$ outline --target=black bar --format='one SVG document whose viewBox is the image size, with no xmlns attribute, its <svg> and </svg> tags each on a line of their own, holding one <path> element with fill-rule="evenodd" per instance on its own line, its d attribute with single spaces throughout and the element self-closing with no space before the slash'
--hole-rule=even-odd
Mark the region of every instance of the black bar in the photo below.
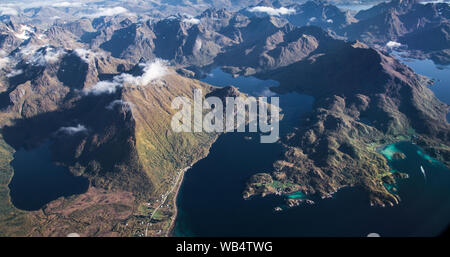
<svg viewBox="0 0 450 257">
<path fill-rule="evenodd" d="M 106 251 L 123 256 L 155 256 L 159 257 L 168 256 L 297 256 L 334 255 L 332 256 L 355 254 L 359 256 L 366 256 L 376 254 L 387 254 L 392 255 L 396 252 L 403 255 L 408 251 L 431 249 L 437 252 L 439 248 L 446 249 L 448 242 L 448 237 L 430 238 L 178 238 L 171 238 L 0 238 L 0 245 L 6 247 L 16 243 L 19 247 L 13 247 L 16 255 L 23 251 L 29 251 L 35 254 L 42 251 L 53 251 L 59 256 L 68 255 L 91 256 L 98 252 L 103 257 Z M 225 243 L 232 245 L 238 245 L 225 250 L 220 248 Z M 195 244 L 197 245 L 196 251 L 188 250 L 186 246 Z M 256 250 L 254 243 L 260 243 L 263 247 Z M 209 245 L 208 252 L 205 251 L 205 246 L 201 247 L 200 244 Z M 180 245 L 185 248 L 180 252 Z"/>
</svg>

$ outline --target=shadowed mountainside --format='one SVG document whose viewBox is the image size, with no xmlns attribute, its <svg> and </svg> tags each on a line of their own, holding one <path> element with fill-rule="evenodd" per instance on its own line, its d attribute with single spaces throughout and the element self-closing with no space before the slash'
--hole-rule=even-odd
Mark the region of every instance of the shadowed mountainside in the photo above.
<svg viewBox="0 0 450 257">
<path fill-rule="evenodd" d="M 130 16 L 87 17 L 65 21 L 57 20 L 45 29 L 40 26 L 22 26 L 19 18 L 6 17 L 0 28 L 0 120 L 2 139 L 0 143 L 1 187 L 0 232 L 4 235 L 63 236 L 76 230 L 82 235 L 145 235 L 161 235 L 166 233 L 175 214 L 174 199 L 183 171 L 208 153 L 210 147 L 218 135 L 205 133 L 172 133 L 170 120 L 175 111 L 170 108 L 171 101 L 178 96 L 192 97 L 193 89 L 202 89 L 205 95 L 234 96 L 238 94 L 233 86 L 218 90 L 193 78 L 202 76 L 218 65 L 233 75 L 250 75 L 279 81 L 281 86 L 271 89 L 279 93 L 298 92 L 315 96 L 314 110 L 300 121 L 296 129 L 280 142 L 286 147 L 284 157 L 275 163 L 273 171 L 263 171 L 249 179 L 243 197 L 299 191 L 327 198 L 342 187 L 361 186 L 369 196 L 371 204 L 384 206 L 397 204 L 401 199 L 384 188 L 383 182 L 396 180 L 405 174 L 390 174 L 385 158 L 377 151 L 382 145 L 407 139 L 421 146 L 427 153 L 449 165 L 450 154 L 449 125 L 444 120 L 449 107 L 437 99 L 426 86 L 431 82 L 383 52 L 373 49 L 370 45 L 384 46 L 388 41 L 397 40 L 410 48 L 444 62 L 448 54 L 448 5 L 434 4 L 421 5 L 413 1 L 394 1 L 358 13 L 357 20 L 326 2 L 316 1 L 303 4 L 263 1 L 258 6 L 295 8 L 296 15 L 264 15 L 244 10 L 233 12 L 218 8 L 208 8 L 197 16 L 175 15 L 161 19 Z M 15 150 L 33 148 L 51 139 L 52 158 L 55 162 L 68 168 L 73 175 L 87 177 L 91 186 L 85 194 L 55 200 L 36 212 L 24 212 L 15 208 L 9 201 L 8 185 L 13 173 L 10 163 Z M 146 73 L 155 58 L 164 58 L 172 65 L 163 76 L 148 80 L 154 73 Z M 335 34 L 368 43 L 348 42 Z M 421 40 L 435 36 L 435 41 Z"/>
</svg>

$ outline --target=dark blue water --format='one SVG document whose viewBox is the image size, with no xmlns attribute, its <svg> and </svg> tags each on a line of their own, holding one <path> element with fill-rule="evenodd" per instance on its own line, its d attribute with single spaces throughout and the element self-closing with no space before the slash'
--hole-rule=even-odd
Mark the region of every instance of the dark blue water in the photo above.
<svg viewBox="0 0 450 257">
<path fill-rule="evenodd" d="M 278 81 L 270 80 L 261 80 L 252 76 L 248 77 L 237 77 L 235 78 L 231 75 L 223 71 L 219 68 L 215 68 L 210 74 L 200 81 L 202 81 L 217 86 L 223 87 L 232 85 L 239 89 L 242 92 L 251 96 L 280 97 L 280 107 L 284 116 L 280 125 L 280 133 L 283 134 L 289 131 L 293 126 L 298 125 L 300 118 L 303 114 L 312 110 L 312 105 L 314 101 L 314 97 L 302 94 L 292 93 L 281 95 L 275 93 L 270 90 L 270 87 L 274 87 L 279 85 Z"/>
<path fill-rule="evenodd" d="M 397 58 L 410 67 L 417 73 L 428 77 L 435 80 L 435 83 L 429 87 L 435 94 L 438 99 L 445 103 L 450 105 L 450 65 L 445 66 L 441 65 L 437 65 L 432 61 L 427 59 L 423 60 L 414 59 L 408 58 L 403 58 L 398 52 L 394 52 L 394 54 Z M 447 116 L 447 121 L 450 121 L 450 113 Z"/>
<path fill-rule="evenodd" d="M 51 201 L 61 197 L 65 197 L 86 192 L 89 185 L 88 179 L 81 177 L 76 177 L 71 174 L 67 168 L 52 163 L 49 147 L 49 143 L 47 142 L 36 148 L 29 150 L 20 149 L 14 155 L 14 159 L 11 163 L 14 170 L 14 175 L 9 185 L 11 200 L 15 207 L 24 210 L 38 210 Z"/>
<path fill-rule="evenodd" d="M 174 232 L 175 236 L 365 236 L 370 233 L 378 233 L 382 236 L 436 236 L 448 227 L 450 219 L 450 171 L 436 161 L 432 161 L 416 146 L 407 142 L 399 143 L 396 148 L 408 157 L 404 160 L 391 162 L 393 169 L 409 174 L 411 178 L 399 182 L 395 185 L 402 200 L 398 206 L 387 208 L 371 207 L 365 192 L 358 188 L 345 188 L 336 193 L 333 198 L 321 200 L 316 198 L 316 205 L 303 205 L 280 212 L 274 212 L 273 208 L 284 203 L 281 196 L 255 197 L 249 200 L 243 200 L 242 195 L 247 179 L 257 172 L 270 172 L 274 161 L 281 158 L 282 148 L 277 144 L 260 144 L 258 136 L 253 136 L 251 140 L 245 140 L 245 134 L 231 133 L 220 137 L 212 147 L 209 156 L 195 164 L 186 174 L 178 197 L 177 204 L 179 210 Z M 290 100 L 300 109 L 300 115 L 311 109 L 312 102 Z M 213 76 L 219 80 L 226 75 L 215 69 Z M 425 167 L 427 179 L 424 178 L 419 166 Z M 286 112 L 295 112 L 295 107 L 292 105 Z M 227 81 L 225 85 L 234 84 L 226 77 Z M 260 81 L 261 85 L 268 85 L 269 82 Z M 209 78 L 209 83 L 219 84 Z M 251 78 L 251 84 L 256 83 L 255 78 Z M 241 85 L 241 90 L 245 92 L 245 85 Z M 283 95 L 279 103 L 283 105 Z"/>
<path fill-rule="evenodd" d="M 435 65 L 431 60 L 426 60 L 408 59 L 403 61 L 416 72 L 423 75 L 427 76 L 435 80 L 435 84 L 429 87 L 435 94 L 439 99 L 445 103 L 450 104 L 450 66 Z"/>
</svg>

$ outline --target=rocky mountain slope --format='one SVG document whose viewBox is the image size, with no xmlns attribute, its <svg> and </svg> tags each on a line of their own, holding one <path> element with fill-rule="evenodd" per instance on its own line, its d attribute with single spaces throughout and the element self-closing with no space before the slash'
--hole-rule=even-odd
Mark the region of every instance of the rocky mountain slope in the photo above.
<svg viewBox="0 0 450 257">
<path fill-rule="evenodd" d="M 448 43 L 447 7 L 436 4 L 421 5 L 411 0 L 390 2 L 357 14 L 356 20 L 327 3 L 320 1 L 297 4 L 280 1 L 248 1 L 245 6 L 236 5 L 237 12 L 207 6 L 194 16 L 186 14 L 170 15 L 169 1 L 154 2 L 166 13 L 165 17 L 134 15 L 119 12 L 100 15 L 84 14 L 79 17 L 69 7 L 66 21 L 57 19 L 52 23 L 37 25 L 40 10 L 14 15 L 3 15 L 0 25 L 0 121 L 1 128 L 0 153 L 1 174 L 0 179 L 0 232 L 4 235 L 64 236 L 75 231 L 82 235 L 161 236 L 167 232 L 175 214 L 174 198 L 184 170 L 206 154 L 218 135 L 206 133 L 173 133 L 170 126 L 172 99 L 178 96 L 192 97 L 193 89 L 202 89 L 204 94 L 224 96 L 237 94 L 233 87 L 220 90 L 194 79 L 202 76 L 218 65 L 233 75 L 251 75 L 279 81 L 281 85 L 273 90 L 280 93 L 295 92 L 305 93 L 315 97 L 314 109 L 282 142 L 285 149 L 284 157 L 275 163 L 273 171 L 263 171 L 248 181 L 244 196 L 299 191 L 326 197 L 345 186 L 359 186 L 364 188 L 373 205 L 392 205 L 401 200 L 383 187 L 383 182 L 397 179 L 390 173 L 385 159 L 376 149 L 384 144 L 407 139 L 420 145 L 432 156 L 448 164 L 450 157 L 449 126 L 444 119 L 449 107 L 442 103 L 427 89 L 428 79 L 418 75 L 386 53 L 352 39 L 383 46 L 389 41 L 397 40 L 413 49 L 445 59 Z M 85 194 L 54 200 L 37 212 L 20 211 L 10 203 L 8 185 L 14 172 L 10 164 L 15 150 L 30 149 L 50 140 L 53 161 L 68 168 L 73 175 L 87 177 L 91 186 Z M 295 13 L 283 15 L 264 15 L 249 11 L 255 7 L 269 7 L 281 12 L 294 8 Z M 436 36 L 437 40 L 430 43 L 417 38 Z M 219 8 L 234 5 L 235 1 L 223 1 Z M 335 33 L 348 37 L 351 41 L 345 41 Z M 316 16 L 319 22 L 309 21 Z M 182 10 L 189 5 L 180 4 Z"/>
<path fill-rule="evenodd" d="M 323 55 L 313 55 L 305 60 L 263 75 L 262 78 L 271 78 L 280 81 L 281 85 L 274 89 L 281 93 L 295 91 L 316 96 L 314 111 L 306 117 L 299 128 L 284 139 L 285 156 L 274 164 L 274 171 L 269 174 L 257 174 L 249 182 L 244 196 L 249 197 L 256 194 L 285 193 L 301 191 L 307 194 L 317 194 L 323 197 L 328 197 L 342 187 L 351 186 L 360 186 L 368 192 L 372 205 L 395 205 L 400 199 L 385 189 L 382 181 L 390 181 L 394 179 L 383 156 L 377 152 L 377 147 L 404 138 L 422 145 L 425 141 L 428 148 L 434 148 L 433 156 L 448 164 L 450 153 L 449 142 L 450 128 L 445 117 L 448 111 L 448 106 L 440 102 L 427 87 L 428 83 L 426 79 L 413 73 L 409 68 L 390 57 L 361 43 L 355 43 L 339 47 Z M 277 185 L 281 184 L 287 186 L 280 189 Z"/>
<path fill-rule="evenodd" d="M 329 29 L 336 31 L 356 21 L 351 15 L 348 11 L 342 11 L 337 7 L 330 3 L 325 1 L 309 1 L 300 5 L 293 5 L 291 8 L 295 9 L 295 14 L 287 16 L 287 18 L 292 24 L 296 26 L 300 26 L 311 25 L 318 26 L 326 30 Z"/>
<path fill-rule="evenodd" d="M 217 135 L 202 133 L 175 134 L 170 127 L 170 120 L 175 111 L 171 109 L 171 101 L 178 96 L 192 97 L 193 89 L 198 88 L 203 90 L 205 94 L 212 91 L 211 86 L 179 75 L 172 69 L 157 61 L 135 65 L 110 56 L 45 46 L 26 57 L 21 55 L 21 60 L 13 69 L 17 71 L 1 85 L 7 90 L 2 93 L 2 139 L 4 143 L 3 166 L 7 167 L 13 151 L 22 148 L 31 149 L 50 139 L 53 161 L 69 168 L 74 175 L 89 178 L 90 188 L 86 194 L 60 200 L 47 206 L 43 212 L 25 213 L 14 208 L 3 195 L 4 206 L 27 222 L 20 231 L 12 231 L 9 214 L 0 221 L 4 235 L 43 235 L 64 236 L 74 230 L 83 235 L 103 235 L 107 233 L 130 235 L 134 233 L 132 226 L 122 232 L 114 228 L 119 222 L 136 219 L 136 210 L 145 202 L 153 203 L 172 186 L 180 171 L 206 155 Z M 8 172 L 2 174 L 2 191 L 7 194 L 7 186 L 12 174 L 10 167 Z M 87 202 L 78 206 L 79 201 L 89 196 L 95 198 L 102 193 L 108 200 Z M 106 213 L 107 208 L 117 208 L 122 205 L 126 214 Z M 64 215 L 49 216 L 57 206 L 63 207 Z M 94 215 L 96 209 L 105 207 L 103 211 Z M 58 225 L 69 220 L 67 224 L 58 229 Z M 90 224 L 79 229 L 81 223 Z M 48 226 L 53 227 L 51 231 L 46 230 Z"/>
<path fill-rule="evenodd" d="M 346 27 L 340 33 L 346 36 L 350 39 L 358 39 L 370 44 L 380 45 L 383 46 L 390 41 L 403 43 L 410 50 L 416 51 L 415 55 L 423 55 L 429 57 L 442 64 L 449 63 L 448 52 L 448 44 L 449 40 L 446 28 L 450 18 L 450 6 L 446 3 L 434 3 L 422 4 L 415 0 L 395 0 L 387 3 L 382 3 L 367 10 L 360 11 L 355 17 L 359 21 Z M 434 39 L 425 41 L 417 39 L 420 35 Z"/>
</svg>

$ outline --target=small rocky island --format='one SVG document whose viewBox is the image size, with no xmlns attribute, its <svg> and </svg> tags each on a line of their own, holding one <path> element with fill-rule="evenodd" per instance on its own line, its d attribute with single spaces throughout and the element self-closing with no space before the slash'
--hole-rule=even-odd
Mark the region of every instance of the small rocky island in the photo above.
<svg viewBox="0 0 450 257">
<path fill-rule="evenodd" d="M 399 152 L 395 152 L 393 155 L 393 159 L 396 160 L 401 160 L 406 158 L 406 155 L 403 153 Z"/>
</svg>

